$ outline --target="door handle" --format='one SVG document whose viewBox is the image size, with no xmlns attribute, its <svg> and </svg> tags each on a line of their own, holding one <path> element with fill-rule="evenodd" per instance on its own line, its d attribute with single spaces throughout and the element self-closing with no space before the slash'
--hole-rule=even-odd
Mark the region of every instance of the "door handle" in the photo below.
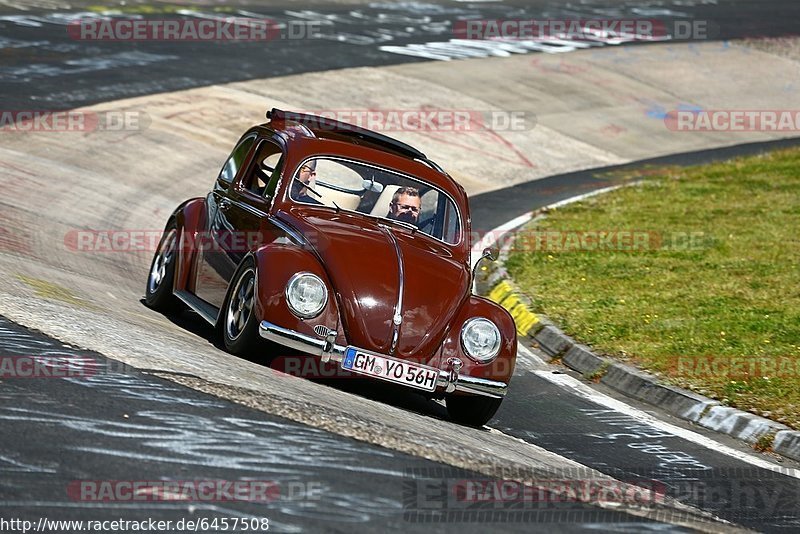
<svg viewBox="0 0 800 534">
<path fill-rule="evenodd" d="M 219 203 L 219 208 L 224 210 L 230 207 L 231 206 L 231 202 L 229 200 L 222 198 Z"/>
</svg>

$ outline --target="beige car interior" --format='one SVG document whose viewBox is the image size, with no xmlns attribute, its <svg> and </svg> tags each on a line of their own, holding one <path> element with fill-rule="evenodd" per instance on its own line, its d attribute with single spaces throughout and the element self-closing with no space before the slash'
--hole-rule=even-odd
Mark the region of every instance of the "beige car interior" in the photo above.
<svg viewBox="0 0 800 534">
<path fill-rule="evenodd" d="M 362 200 L 361 195 L 337 190 L 321 185 L 317 186 L 317 181 L 340 185 L 346 188 L 354 188 L 361 183 L 362 177 L 351 170 L 339 164 L 323 159 L 317 160 L 316 176 L 311 179 L 310 186 L 322 196 L 318 199 L 313 193 L 309 193 L 326 206 L 334 207 L 334 203 L 342 209 L 357 211 Z M 388 214 L 393 196 L 401 186 L 397 184 L 386 184 L 368 214 L 373 216 L 384 217 Z M 420 220 L 431 215 L 435 211 L 438 193 L 434 190 L 429 190 L 421 197 L 421 207 Z"/>
<path fill-rule="evenodd" d="M 360 203 L 361 198 L 358 194 L 353 194 L 330 189 L 326 187 L 314 188 L 323 197 L 318 199 L 326 206 L 334 207 L 334 203 L 343 209 L 355 211 Z"/>
</svg>

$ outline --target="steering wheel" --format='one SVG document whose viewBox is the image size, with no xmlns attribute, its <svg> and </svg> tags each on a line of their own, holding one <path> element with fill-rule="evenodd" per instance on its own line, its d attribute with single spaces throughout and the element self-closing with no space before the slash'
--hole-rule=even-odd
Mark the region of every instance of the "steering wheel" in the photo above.
<svg viewBox="0 0 800 534">
<path fill-rule="evenodd" d="M 430 233 L 425 230 L 425 228 L 429 226 L 431 227 L 431 232 L 433 229 L 433 224 L 435 221 L 436 216 L 435 214 L 430 217 L 420 222 L 417 226 L 419 231 L 424 231 L 422 232 Z"/>
</svg>

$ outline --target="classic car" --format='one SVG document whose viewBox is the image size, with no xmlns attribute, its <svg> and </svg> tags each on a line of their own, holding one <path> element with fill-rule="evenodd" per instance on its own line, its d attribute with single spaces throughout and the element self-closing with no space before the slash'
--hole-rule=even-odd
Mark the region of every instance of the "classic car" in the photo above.
<svg viewBox="0 0 800 534">
<path fill-rule="evenodd" d="M 268 122 L 248 129 L 236 145 L 206 197 L 186 200 L 170 216 L 148 272 L 145 300 L 150 307 L 165 311 L 182 302 L 220 330 L 227 351 L 263 355 L 265 362 L 276 348 L 318 358 L 357 376 L 398 384 L 445 402 L 451 419 L 464 425 L 483 425 L 494 415 L 506 393 L 516 358 L 516 331 L 512 317 L 500 306 L 471 292 L 475 273 L 470 258 L 470 223 L 467 195 L 461 186 L 420 151 L 388 136 L 327 118 L 273 109 L 267 113 Z"/>
</svg>

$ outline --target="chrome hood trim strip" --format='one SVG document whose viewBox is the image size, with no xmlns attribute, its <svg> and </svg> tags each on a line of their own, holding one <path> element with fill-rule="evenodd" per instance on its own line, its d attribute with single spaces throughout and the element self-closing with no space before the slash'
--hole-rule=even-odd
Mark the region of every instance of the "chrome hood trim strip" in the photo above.
<svg viewBox="0 0 800 534">
<path fill-rule="evenodd" d="M 305 247 L 310 245 L 303 235 L 292 226 L 278 217 L 276 216 L 267 216 L 268 221 L 277 227 L 285 233 L 299 245 Z"/>
<path fill-rule="evenodd" d="M 398 286 L 398 298 L 395 304 L 393 318 L 392 317 L 393 329 L 391 343 L 389 351 L 389 355 L 394 356 L 399 338 L 402 321 L 404 286 L 404 264 L 402 252 L 398 243 L 391 229 L 383 224 L 379 224 L 378 227 L 388 235 L 395 249 L 398 262 L 399 283 Z"/>
</svg>

